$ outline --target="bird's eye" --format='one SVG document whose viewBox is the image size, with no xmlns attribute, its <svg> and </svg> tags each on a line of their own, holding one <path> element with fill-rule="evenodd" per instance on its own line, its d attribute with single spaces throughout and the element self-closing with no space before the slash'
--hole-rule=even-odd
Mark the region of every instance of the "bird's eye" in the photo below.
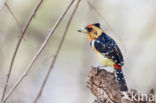
<svg viewBox="0 0 156 103">
<path fill-rule="evenodd" d="M 87 31 L 90 32 L 92 31 L 92 28 L 87 28 Z"/>
</svg>

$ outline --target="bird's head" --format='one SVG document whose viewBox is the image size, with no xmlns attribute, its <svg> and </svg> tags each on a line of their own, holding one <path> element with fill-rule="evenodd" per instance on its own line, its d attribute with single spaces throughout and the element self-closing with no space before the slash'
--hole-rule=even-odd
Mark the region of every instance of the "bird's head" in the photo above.
<svg viewBox="0 0 156 103">
<path fill-rule="evenodd" d="M 103 32 L 101 28 L 100 29 L 100 24 L 98 23 L 94 23 L 96 24 L 92 24 L 88 25 L 83 29 L 78 30 L 78 32 L 80 32 L 84 33 L 89 41 L 92 40 L 93 40 L 99 37 L 102 33 Z"/>
</svg>

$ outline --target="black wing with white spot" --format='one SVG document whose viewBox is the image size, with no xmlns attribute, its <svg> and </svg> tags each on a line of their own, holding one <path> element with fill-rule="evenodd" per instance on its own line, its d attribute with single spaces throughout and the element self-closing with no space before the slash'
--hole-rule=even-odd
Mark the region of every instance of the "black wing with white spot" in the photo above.
<svg viewBox="0 0 156 103">
<path fill-rule="evenodd" d="M 109 37 L 110 38 L 104 39 L 99 38 L 95 39 L 94 43 L 95 49 L 101 53 L 108 58 L 113 60 L 116 64 L 120 65 L 124 65 L 124 62 L 122 54 L 120 50 L 116 44 L 114 40 Z"/>
</svg>

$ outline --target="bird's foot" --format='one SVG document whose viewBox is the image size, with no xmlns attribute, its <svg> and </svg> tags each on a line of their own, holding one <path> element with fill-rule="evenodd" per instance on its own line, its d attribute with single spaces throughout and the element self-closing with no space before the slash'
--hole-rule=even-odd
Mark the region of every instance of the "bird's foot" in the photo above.
<svg viewBox="0 0 156 103">
<path fill-rule="evenodd" d="M 108 66 L 101 65 L 103 66 L 98 66 L 98 69 L 101 70 L 107 68 Z"/>
<path fill-rule="evenodd" d="M 108 72 L 113 72 L 111 73 L 115 72 L 114 68 L 113 68 L 109 66 L 105 66 L 104 65 L 96 67 L 98 68 L 98 71 L 105 70 Z"/>
<path fill-rule="evenodd" d="M 97 72 L 98 74 L 101 70 L 105 70 L 106 66 L 101 65 L 103 66 L 98 66 L 97 68 Z"/>
</svg>

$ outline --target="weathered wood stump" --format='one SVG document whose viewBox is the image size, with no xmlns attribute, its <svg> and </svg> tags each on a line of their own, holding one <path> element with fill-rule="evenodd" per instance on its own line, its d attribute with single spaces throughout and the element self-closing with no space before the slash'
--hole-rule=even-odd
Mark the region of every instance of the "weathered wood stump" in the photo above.
<svg viewBox="0 0 156 103">
<path fill-rule="evenodd" d="M 146 94 L 142 94 L 135 90 L 136 89 L 131 89 L 128 91 L 128 95 L 129 99 L 125 98 L 125 97 L 121 91 L 120 90 L 119 85 L 117 81 L 116 76 L 115 77 L 114 73 L 109 72 L 103 69 L 99 69 L 98 67 L 92 67 L 88 75 L 88 79 L 87 84 L 88 87 L 91 91 L 96 97 L 97 99 L 93 102 L 96 103 L 156 103 L 155 100 L 154 94 L 154 90 L 152 88 L 150 92 Z"/>
</svg>

